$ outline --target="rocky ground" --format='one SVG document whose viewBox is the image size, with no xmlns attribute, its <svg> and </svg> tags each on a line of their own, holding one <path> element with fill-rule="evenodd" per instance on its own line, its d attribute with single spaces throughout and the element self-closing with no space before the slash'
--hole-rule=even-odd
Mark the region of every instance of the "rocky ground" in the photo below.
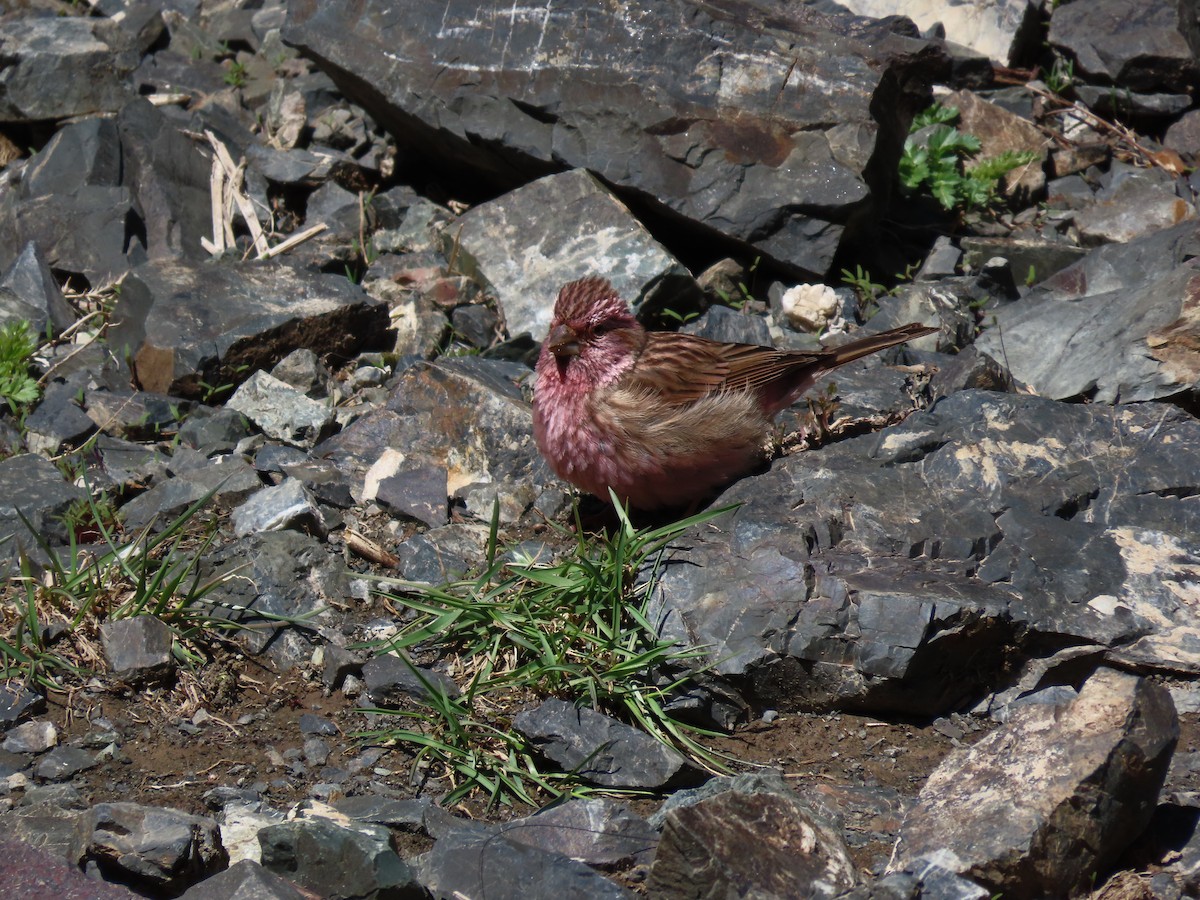
<svg viewBox="0 0 1200 900">
<path fill-rule="evenodd" d="M 1200 514 L 1197 319 L 1200 32 L 1167 0 L 1001 1 L 907 11 L 886 4 L 737 0 L 487 7 L 476 2 L 30 1 L 0 12 L 0 551 L 3 585 L 0 805 L 6 896 L 369 897 L 1175 897 L 1200 895 Z M 842 369 L 780 418 L 773 463 L 727 489 L 696 522 L 623 521 L 554 478 L 532 443 L 530 367 L 559 286 L 589 273 L 608 277 L 648 326 L 799 349 L 918 321 L 938 333 Z"/>
</svg>

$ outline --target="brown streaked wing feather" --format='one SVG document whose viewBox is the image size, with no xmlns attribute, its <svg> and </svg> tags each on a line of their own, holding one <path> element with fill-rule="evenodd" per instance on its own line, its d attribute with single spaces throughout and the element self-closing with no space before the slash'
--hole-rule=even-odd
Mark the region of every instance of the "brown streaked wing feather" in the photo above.
<svg viewBox="0 0 1200 900">
<path fill-rule="evenodd" d="M 693 336 L 664 332 L 651 332 L 646 335 L 646 344 L 632 368 L 622 375 L 618 383 L 620 388 L 638 394 L 653 394 L 670 403 L 690 403 L 724 387 L 731 367 L 721 352 L 722 344 Z"/>
</svg>

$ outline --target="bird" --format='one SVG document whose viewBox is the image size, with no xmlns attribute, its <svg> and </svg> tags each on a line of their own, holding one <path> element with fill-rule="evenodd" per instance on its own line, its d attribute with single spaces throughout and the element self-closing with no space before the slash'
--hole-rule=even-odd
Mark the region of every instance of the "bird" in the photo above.
<svg viewBox="0 0 1200 900">
<path fill-rule="evenodd" d="M 858 339 L 835 348 L 794 352 L 756 345 L 721 342 L 680 333 L 646 331 L 607 279 L 591 275 L 565 284 L 556 297 L 552 319 L 535 366 L 533 429 L 538 449 L 556 475 L 583 491 L 608 501 L 610 489 L 627 508 L 649 511 L 695 507 L 723 487 L 765 463 L 774 418 L 828 372 L 851 361 L 938 330 L 916 323 Z"/>
</svg>

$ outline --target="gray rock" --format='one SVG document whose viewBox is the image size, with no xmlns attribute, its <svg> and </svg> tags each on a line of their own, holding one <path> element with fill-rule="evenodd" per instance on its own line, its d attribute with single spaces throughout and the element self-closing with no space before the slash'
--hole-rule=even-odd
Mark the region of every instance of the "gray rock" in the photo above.
<svg viewBox="0 0 1200 900">
<path fill-rule="evenodd" d="M 536 885 L 536 894 L 568 900 L 631 900 L 635 895 L 607 879 L 585 863 L 489 833 L 482 834 L 459 827 L 438 839 L 433 848 L 422 860 L 421 880 L 435 897 L 486 897 L 490 900 L 529 900 L 531 885 Z"/>
<path fill-rule="evenodd" d="M 387 707 L 399 705 L 407 699 L 426 701 L 431 697 L 431 691 L 443 692 L 447 697 L 458 698 L 462 691 L 453 679 L 441 673 L 413 665 L 395 654 L 385 653 L 374 657 L 362 665 L 362 676 L 366 684 L 368 695 L 375 704 Z"/>
<path fill-rule="evenodd" d="M 1148 404 L 1119 408 L 1069 406 L 1039 398 L 967 392 L 950 396 L 892 429 L 788 457 L 757 478 L 743 479 L 716 502 L 741 502 L 740 509 L 676 542 L 677 554 L 662 567 L 649 614 L 665 638 L 706 650 L 714 675 L 748 677 L 757 704 L 783 709 L 853 706 L 925 714 L 943 712 L 990 688 L 1010 648 L 1041 635 L 1052 644 L 1100 644 L 1108 658 L 1169 672 L 1196 671 L 1194 628 L 1179 596 L 1165 587 L 1195 560 L 1188 535 L 1200 532 L 1200 523 L 1179 496 L 1190 496 L 1194 471 L 1200 471 L 1200 422 L 1173 407 Z"/>
<path fill-rule="evenodd" d="M 25 686 L 10 683 L 0 686 L 0 728 L 5 728 L 17 722 L 27 714 L 39 714 L 45 707 L 45 696 Z"/>
<path fill-rule="evenodd" d="M 214 410 L 209 407 L 197 407 L 180 426 L 178 433 L 179 440 L 183 446 L 201 450 L 207 455 L 230 452 L 243 439 L 252 434 L 252 430 L 245 416 L 234 410 L 223 407 Z"/>
<path fill-rule="evenodd" d="M 286 356 L 272 369 L 270 375 L 286 383 L 302 393 L 315 399 L 328 396 L 328 386 L 332 375 L 314 351 L 307 348 L 299 348 Z"/>
<path fill-rule="evenodd" d="M 32 844 L 74 865 L 78 864 L 83 856 L 86 838 L 80 833 L 81 820 L 88 816 L 81 801 L 61 797 L 30 802 L 18 807 L 0 812 L 0 825 L 7 837 Z"/>
<path fill-rule="evenodd" d="M 418 520 L 432 528 L 446 524 L 449 516 L 447 484 L 447 470 L 443 465 L 417 462 L 413 464 L 400 464 L 398 468 L 380 478 L 374 488 L 369 482 L 364 499 L 372 499 L 394 514 Z M 382 474 L 376 466 L 372 474 Z"/>
<path fill-rule="evenodd" d="M 303 276 L 284 265 L 270 264 L 237 267 L 217 261 L 197 266 L 181 263 L 149 263 L 136 268 L 125 281 L 114 315 L 118 323 L 109 332 L 109 343 L 116 351 L 126 347 L 133 356 L 137 377 L 143 388 L 185 397 L 220 396 L 257 370 L 268 369 L 296 347 L 308 347 L 321 354 L 352 356 L 381 338 L 387 330 L 387 309 L 340 276 Z"/>
<path fill-rule="evenodd" d="M 863 173 L 869 159 L 876 173 L 893 173 L 908 115 L 922 103 L 931 70 L 949 63 L 937 50 L 882 29 L 853 31 L 859 24 L 805 10 L 747 2 L 687 7 L 657 0 L 629 9 L 598 10 L 582 3 L 519 18 L 467 2 L 351 5 L 335 3 L 290 8 L 283 38 L 318 60 L 348 96 L 385 122 L 417 152 L 444 166 L 469 166 L 494 183 L 511 186 L 560 167 L 587 168 L 610 183 L 734 240 L 752 243 L 758 253 L 810 273 L 827 272 L 849 222 L 870 226 L 872 196 Z"/>
<path fill-rule="evenodd" d="M 232 521 L 235 535 L 239 537 L 262 532 L 289 529 L 301 531 L 319 538 L 325 538 L 327 531 L 324 520 L 316 501 L 299 480 L 289 477 L 276 486 L 263 488 L 232 512 Z"/>
<path fill-rule="evenodd" d="M 45 259 L 33 242 L 28 242 L 0 278 L 0 326 L 16 321 L 27 321 L 37 336 L 44 336 L 49 328 L 55 335 L 75 321 L 75 314 L 67 303 Z"/>
<path fill-rule="evenodd" d="M 1074 57 L 1076 74 L 1090 81 L 1115 84 L 1135 91 L 1152 92 L 1162 90 L 1181 94 L 1200 77 L 1200 67 L 1189 44 L 1189 29 L 1194 27 L 1170 0 L 1096 0 L 1081 5 L 1065 4 L 1053 9 L 1048 42 Z"/>
<path fill-rule="evenodd" d="M 1032 273 L 1035 281 L 1042 281 L 1083 258 L 1087 251 L 1064 241 L 1043 240 L 1023 238 L 1005 238 L 965 236 L 961 239 L 964 264 L 973 270 L 979 271 L 991 259 L 1001 257 L 1007 260 L 1015 277 L 1024 284 Z M 1089 190 L 1088 201 L 1092 198 Z"/>
<path fill-rule="evenodd" d="M 1200 378 L 1200 367 L 1190 350 L 1192 267 L 1185 262 L 1196 242 L 1196 224 L 1188 222 L 1126 244 L 1100 247 L 1075 264 L 1042 282 L 1022 300 L 996 310 L 995 323 L 976 340 L 976 348 L 1006 364 L 1016 379 L 1032 386 L 1039 394 L 1056 399 L 1083 397 L 1106 403 L 1157 399 L 1190 390 Z"/>
<path fill-rule="evenodd" d="M 447 469 L 447 489 L 451 496 L 471 484 L 489 485 L 500 499 L 502 522 L 516 521 L 533 507 L 552 475 L 533 444 L 531 407 L 509 375 L 531 376 L 528 367 L 477 358 L 461 358 L 411 366 L 398 376 L 386 408 L 362 416 L 313 452 L 352 475 L 355 494 L 361 497 L 367 473 L 388 454 L 403 453 L 406 463 L 422 461 Z M 491 502 L 467 509 L 485 522 L 491 518 Z M 390 471 L 393 465 L 386 462 L 382 471 Z"/>
<path fill-rule="evenodd" d="M 47 386 L 39 404 L 25 419 L 24 424 L 26 429 L 25 442 L 31 450 L 50 456 L 57 455 L 65 449 L 79 446 L 95 429 L 95 425 L 78 404 L 78 390 L 73 384 L 56 381 Z"/>
<path fill-rule="evenodd" d="M 241 385 L 227 403 L 227 407 L 243 414 L 269 437 L 299 447 L 310 448 L 329 433 L 334 423 L 333 409 L 330 404 L 311 399 L 284 382 L 262 371 L 257 371 Z"/>
<path fill-rule="evenodd" d="M 212 615 L 227 617 L 246 627 L 237 631 L 236 636 L 252 653 L 259 653 L 268 650 L 276 661 L 289 667 L 310 657 L 313 648 L 305 631 L 287 628 L 270 617 L 303 620 L 311 629 L 318 626 L 332 602 L 342 602 L 347 592 L 341 561 L 329 555 L 320 540 L 292 531 L 282 531 L 249 535 L 222 546 L 202 558 L 199 568 L 202 584 L 228 573 L 203 599 L 213 606 Z"/>
<path fill-rule="evenodd" d="M 622 804 L 606 799 L 576 799 L 552 806 L 532 816 L 521 818 L 498 826 L 496 831 L 509 841 L 535 847 L 601 868 L 650 863 L 659 839 L 658 831 Z"/>
<path fill-rule="evenodd" d="M 80 772 L 93 768 L 98 765 L 99 761 L 94 754 L 78 747 L 60 746 L 53 749 L 40 758 L 34 770 L 34 774 L 41 781 L 67 781 Z"/>
<path fill-rule="evenodd" d="M 254 469 L 239 458 L 228 456 L 193 468 L 178 471 L 176 475 L 159 483 L 148 491 L 137 496 L 120 508 L 120 514 L 127 527 L 136 530 L 152 525 L 160 531 L 194 504 L 207 498 L 209 504 L 229 506 L 238 504 L 262 487 L 262 483 Z"/>
<path fill-rule="evenodd" d="M 199 241 L 212 233 L 210 189 L 211 160 L 201 152 L 199 144 L 186 135 L 161 111 L 144 98 L 136 98 L 122 107 L 117 117 L 121 146 L 122 183 L 132 191 L 136 216 L 130 224 L 145 246 L 145 255 L 154 260 L 198 260 L 208 258 Z M 142 388 L 173 393 L 164 387 L 142 382 Z M 142 254 L 130 253 L 131 260 L 141 260 Z"/>
<path fill-rule="evenodd" d="M 547 700 L 535 708 L 521 713 L 513 719 L 513 728 L 525 737 L 537 751 L 567 771 L 591 783 L 612 787 L 662 789 L 692 783 L 703 778 L 692 764 L 677 751 L 657 741 L 645 733 L 590 709 L 580 708 L 561 700 Z"/>
<path fill-rule="evenodd" d="M 86 414 L 96 427 L 106 434 L 135 441 L 167 440 L 177 432 L 182 422 L 195 406 L 194 402 L 151 392 L 129 391 L 88 390 L 84 395 Z"/>
<path fill-rule="evenodd" d="M 109 45 L 97 37 L 97 21 L 84 17 L 25 17 L 7 18 L 0 26 L 0 42 L 6 62 L 6 72 L 0 91 L 0 121 L 12 122 L 61 119 L 115 110 L 131 94 L 127 78 L 135 63 L 135 58 L 114 55 Z M 56 91 L 45 90 L 48 84 L 57 85 Z"/>
<path fill-rule="evenodd" d="M 86 185 L 115 187 L 121 184 L 121 153 L 119 132 L 113 119 L 104 117 L 92 117 L 63 125 L 37 154 L 29 160 L 21 185 L 22 196 L 26 198 L 55 193 L 71 195 Z"/>
<path fill-rule="evenodd" d="M 23 723 L 12 728 L 6 733 L 2 747 L 7 753 L 42 753 L 58 744 L 58 735 L 56 727 L 49 720 L 38 720 Z"/>
<path fill-rule="evenodd" d="M 651 895 L 664 898 L 709 897 L 749 894 L 761 898 L 836 897 L 854 886 L 856 879 L 853 865 L 837 830 L 787 793 L 764 792 L 744 793 L 732 789 L 691 805 L 678 807 L 665 814 L 662 835 L 646 887 Z"/>
<path fill-rule="evenodd" d="M 29 551 L 36 550 L 38 536 L 51 543 L 66 543 L 66 529 L 61 518 L 74 503 L 82 501 L 86 495 L 83 489 L 67 482 L 53 463 L 43 457 L 31 454 L 21 454 L 0 461 L 0 560 L 15 559 L 19 548 Z"/>
<path fill-rule="evenodd" d="M 275 874 L 286 875 L 305 888 L 331 900 L 368 897 L 422 900 L 428 895 L 416 882 L 412 870 L 394 851 L 387 828 L 361 823 L 352 829 L 339 826 L 326 819 L 312 818 L 294 820 L 270 826 L 259 831 L 263 868 Z"/>
<path fill-rule="evenodd" d="M 175 635 L 172 629 L 160 619 L 152 615 L 139 615 L 134 617 L 106 622 L 101 627 L 101 637 L 105 655 L 110 669 L 117 677 L 127 679 L 159 678 L 173 668 L 172 647 Z"/>
<path fill-rule="evenodd" d="M 225 870 L 193 886 L 181 895 L 184 900 L 306 900 L 306 895 L 301 893 L 291 881 L 265 869 L 258 863 L 244 858 Z"/>
<path fill-rule="evenodd" d="M 697 320 L 684 326 L 681 331 L 716 341 L 774 346 L 766 319 L 761 316 L 749 315 L 720 305 L 711 307 Z"/>
<path fill-rule="evenodd" d="M 84 858 L 93 862 L 110 878 L 157 892 L 181 893 L 194 883 L 227 868 L 228 856 L 221 842 L 217 823 L 209 818 L 191 815 L 174 809 L 121 802 L 96 804 L 80 821 L 80 834 L 85 845 Z"/>
<path fill-rule="evenodd" d="M 952 752 L 929 778 L 904 823 L 891 866 L 910 869 L 925 858 L 998 892 L 1020 896 L 1064 895 L 1089 889 L 1094 872 L 1113 861 L 1150 821 L 1180 728 L 1167 690 L 1147 680 L 1110 670 L 1100 670 L 1085 683 L 1076 700 L 1061 706 L 1030 705 L 1012 715 L 1007 725 L 985 736 L 973 746 Z"/>
<path fill-rule="evenodd" d="M 474 260 L 477 273 L 496 290 L 510 336 L 527 333 L 540 340 L 548 329 L 558 288 L 566 283 L 589 274 L 603 274 L 638 312 L 645 303 L 655 310 L 679 305 L 679 296 L 694 288 L 686 269 L 668 253 L 611 193 L 589 172 L 578 170 L 543 178 L 465 213 L 449 232 L 460 252 Z"/>
</svg>

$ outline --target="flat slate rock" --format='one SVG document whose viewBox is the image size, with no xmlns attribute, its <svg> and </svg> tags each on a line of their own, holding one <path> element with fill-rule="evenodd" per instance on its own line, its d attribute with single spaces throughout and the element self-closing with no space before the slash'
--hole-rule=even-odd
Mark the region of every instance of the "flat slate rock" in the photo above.
<svg viewBox="0 0 1200 900">
<path fill-rule="evenodd" d="M 924 104 L 930 77 L 948 59 L 931 46 L 878 28 L 879 46 L 867 47 L 872 35 L 860 29 L 856 40 L 842 35 L 856 25 L 841 17 L 747 0 L 713 4 L 682 4 L 664 0 L 609 7 L 574 0 L 549 8 L 524 8 L 520 14 L 466 0 L 420 0 L 402 4 L 373 0 L 366 3 L 329 2 L 290 4 L 282 37 L 319 63 L 342 90 L 418 154 L 509 188 L 561 168 L 588 168 L 607 182 L 707 229 L 752 245 L 763 255 L 812 274 L 827 272 L 850 222 L 869 226 L 873 195 L 864 174 L 869 160 L 875 172 L 894 172 L 908 114 Z"/>
<path fill-rule="evenodd" d="M 716 675 L 748 676 L 755 701 L 769 707 L 821 709 L 851 706 L 928 715 L 943 713 L 986 692 L 1027 642 L 1044 642 L 1039 657 L 1050 647 L 1093 645 L 1103 656 L 1164 672 L 1200 672 L 1196 631 L 1187 593 L 1175 589 L 1198 560 L 1192 536 L 1200 532 L 1200 508 L 1188 500 L 1200 487 L 1200 422 L 1172 405 L 1145 404 L 1117 407 L 1069 405 L 1031 396 L 962 391 L 893 428 L 779 460 L 767 474 L 742 480 L 715 502 L 741 502 L 741 508 L 677 541 L 678 552 L 663 567 L 650 618 L 663 622 L 663 636 L 707 650 Z"/>
<path fill-rule="evenodd" d="M 341 276 L 307 276 L 278 263 L 233 265 L 224 260 L 195 265 L 183 262 L 150 262 L 135 269 L 126 280 L 113 316 L 118 323 L 108 334 L 111 346 L 131 350 L 137 377 L 144 389 L 203 400 L 206 390 L 230 390 L 256 370 L 268 370 L 294 349 L 305 346 L 321 355 L 347 358 L 382 341 L 388 328 L 387 308 Z"/>
<path fill-rule="evenodd" d="M 1148 680 L 1104 668 L 1091 676 L 1074 699 L 1062 704 L 1029 704 L 972 746 L 953 751 L 931 775 L 905 819 L 892 861 L 893 868 L 911 868 L 926 857 L 1005 896 L 1066 896 L 1089 890 L 1095 873 L 1108 867 L 1150 822 L 1179 732 L 1177 715 L 1167 689 Z"/>
</svg>

